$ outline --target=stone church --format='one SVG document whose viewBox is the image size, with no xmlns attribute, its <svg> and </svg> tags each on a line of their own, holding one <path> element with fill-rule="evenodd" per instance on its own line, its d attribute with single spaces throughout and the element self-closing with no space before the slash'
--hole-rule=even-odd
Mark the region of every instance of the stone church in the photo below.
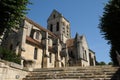
<svg viewBox="0 0 120 80">
<path fill-rule="evenodd" d="M 3 41 L 1 45 L 4 47 L 13 51 L 16 52 L 17 56 L 19 54 L 21 57 L 21 63 L 24 67 L 41 68 L 50 68 L 59 67 L 78 66 L 95 66 L 95 54 L 88 46 L 88 44 L 85 36 L 83 35 L 79 35 L 77 32 L 75 38 L 71 38 L 71 34 L 70 23 L 62 14 L 55 10 L 53 10 L 53 11 L 49 17 L 48 16 L 47 25 L 47 29 L 46 29 L 33 21 L 26 17 L 22 22 L 20 25 L 20 28 L 17 30 L 13 29 L 12 32 L 7 35 L 7 37 L 5 34 Z"/>
</svg>

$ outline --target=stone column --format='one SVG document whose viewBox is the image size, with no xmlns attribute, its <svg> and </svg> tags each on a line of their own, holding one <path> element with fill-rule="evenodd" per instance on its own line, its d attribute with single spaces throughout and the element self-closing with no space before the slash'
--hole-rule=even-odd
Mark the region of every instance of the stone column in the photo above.
<svg viewBox="0 0 120 80">
<path fill-rule="evenodd" d="M 48 32 L 44 33 L 46 34 L 45 37 L 45 45 L 44 43 L 45 47 L 44 53 L 43 64 L 43 68 L 47 68 L 49 64 L 49 62 L 48 64 L 49 60 L 48 55 L 49 57 L 48 48 Z"/>
<path fill-rule="evenodd" d="M 78 41 L 76 45 L 77 45 L 77 56 L 76 54 L 77 58 L 78 59 L 83 58 L 83 54 L 82 43 L 81 41 Z"/>
<path fill-rule="evenodd" d="M 21 50 L 24 51 L 26 49 L 24 48 L 26 41 L 26 37 L 27 33 L 26 32 L 27 28 L 27 24 L 26 26 L 24 22 L 24 27 L 22 28 L 20 32 L 21 40 Z"/>
<path fill-rule="evenodd" d="M 57 41 L 57 52 L 56 56 L 57 60 L 56 63 L 56 67 L 61 67 L 61 64 L 60 59 L 61 61 L 60 54 L 60 47 L 59 38 Z"/>
<path fill-rule="evenodd" d="M 77 51 L 76 58 L 75 65 L 79 65 L 77 64 L 82 65 L 83 63 L 81 59 L 82 57 L 83 59 L 83 53 L 82 42 L 79 40 L 78 39 L 76 46 L 77 44 Z"/>
<path fill-rule="evenodd" d="M 22 59 L 23 57 L 25 60 L 25 56 L 24 58 L 23 52 L 25 52 L 25 48 L 26 38 L 27 32 L 26 34 L 27 28 L 28 27 L 25 23 L 25 19 L 23 25 L 23 26 L 20 31 L 19 34 L 19 39 L 21 40 L 20 43 L 20 47 L 18 51 L 20 54 Z M 21 63 L 23 67 L 23 60 L 21 60 Z"/>
<path fill-rule="evenodd" d="M 68 50 L 67 45 L 65 50 L 66 52 L 65 63 L 65 67 L 68 67 L 69 66 L 68 59 L 69 61 L 69 57 Z"/>
</svg>

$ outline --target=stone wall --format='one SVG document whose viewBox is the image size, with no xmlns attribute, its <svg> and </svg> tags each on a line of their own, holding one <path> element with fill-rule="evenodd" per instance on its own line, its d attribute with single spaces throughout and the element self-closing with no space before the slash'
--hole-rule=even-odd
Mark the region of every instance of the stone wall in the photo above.
<svg viewBox="0 0 120 80">
<path fill-rule="evenodd" d="M 0 61 L 0 80 L 21 80 L 25 77 L 26 77 L 27 74 L 28 76 L 28 71 L 27 70 L 23 70 L 21 65 L 16 64 L 14 63 L 1 60 Z"/>
</svg>

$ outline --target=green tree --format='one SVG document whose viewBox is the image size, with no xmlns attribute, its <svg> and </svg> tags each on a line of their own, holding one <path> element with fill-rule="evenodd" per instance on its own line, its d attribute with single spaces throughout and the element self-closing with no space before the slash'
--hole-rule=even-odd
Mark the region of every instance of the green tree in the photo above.
<svg viewBox="0 0 120 80">
<path fill-rule="evenodd" d="M 99 62 L 98 61 L 96 65 L 105 65 L 107 64 L 103 61 Z"/>
<path fill-rule="evenodd" d="M 116 57 L 116 51 L 118 51 L 120 55 L 120 38 L 119 33 L 120 35 L 120 28 L 119 30 L 120 24 L 120 0 L 110 0 L 106 5 L 104 9 L 104 11 L 103 15 L 100 20 L 100 24 L 99 26 L 101 33 L 106 40 L 109 42 L 107 43 L 111 45 L 110 54 L 111 60 L 112 60 L 114 65 L 118 65 L 118 63 Z"/>
<path fill-rule="evenodd" d="M 20 55 L 16 55 L 16 53 L 14 52 L 1 47 L 0 45 L 0 59 L 6 60 L 7 61 L 14 62 L 20 64 L 21 62 L 21 60 Z"/>
<path fill-rule="evenodd" d="M 18 28 L 18 24 L 22 21 L 20 20 L 23 19 L 25 15 L 27 10 L 29 10 L 27 8 L 27 4 L 31 3 L 28 1 L 30 0 L 0 0 L 0 37 L 2 35 L 5 30 L 5 29 L 10 30 L 12 29 L 10 28 Z"/>
<path fill-rule="evenodd" d="M 102 61 L 101 60 L 100 65 L 106 65 L 106 63 Z"/>
<path fill-rule="evenodd" d="M 96 60 L 96 65 L 100 65 L 101 64 L 97 61 Z"/>
<path fill-rule="evenodd" d="M 113 65 L 113 62 L 109 62 L 108 65 Z"/>
</svg>

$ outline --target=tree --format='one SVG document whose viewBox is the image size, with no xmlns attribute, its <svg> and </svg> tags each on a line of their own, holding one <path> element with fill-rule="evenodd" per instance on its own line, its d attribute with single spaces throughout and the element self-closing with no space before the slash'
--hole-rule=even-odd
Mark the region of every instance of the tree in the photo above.
<svg viewBox="0 0 120 80">
<path fill-rule="evenodd" d="M 16 53 L 10 50 L 7 50 L 7 49 L 0 46 L 0 59 L 8 61 L 13 62 L 20 64 L 21 63 L 21 59 L 20 55 L 16 55 Z"/>
<path fill-rule="evenodd" d="M 28 1 L 30 0 L 0 0 L 0 36 L 4 34 L 2 33 L 6 30 L 4 29 L 11 30 L 11 28 L 18 28 L 18 24 L 22 21 L 20 20 L 23 19 L 26 13 L 27 8 L 27 4 L 31 3 Z"/>
<path fill-rule="evenodd" d="M 105 65 L 107 64 L 103 61 L 99 62 L 98 61 L 96 65 Z"/>
<path fill-rule="evenodd" d="M 101 60 L 100 65 L 106 65 L 106 63 L 102 61 Z"/>
<path fill-rule="evenodd" d="M 112 60 L 114 65 L 118 65 L 118 63 L 116 57 L 116 51 L 118 51 L 120 55 L 120 35 L 119 37 L 120 31 L 119 27 L 120 25 L 120 0 L 110 0 L 106 5 L 104 9 L 103 16 L 101 17 L 100 22 L 99 28 L 101 32 L 101 33 L 105 39 L 106 40 L 109 42 L 107 43 L 111 45 L 110 54 L 110 56 Z"/>
<path fill-rule="evenodd" d="M 109 62 L 108 65 L 113 65 L 113 63 L 111 62 Z"/>
</svg>

